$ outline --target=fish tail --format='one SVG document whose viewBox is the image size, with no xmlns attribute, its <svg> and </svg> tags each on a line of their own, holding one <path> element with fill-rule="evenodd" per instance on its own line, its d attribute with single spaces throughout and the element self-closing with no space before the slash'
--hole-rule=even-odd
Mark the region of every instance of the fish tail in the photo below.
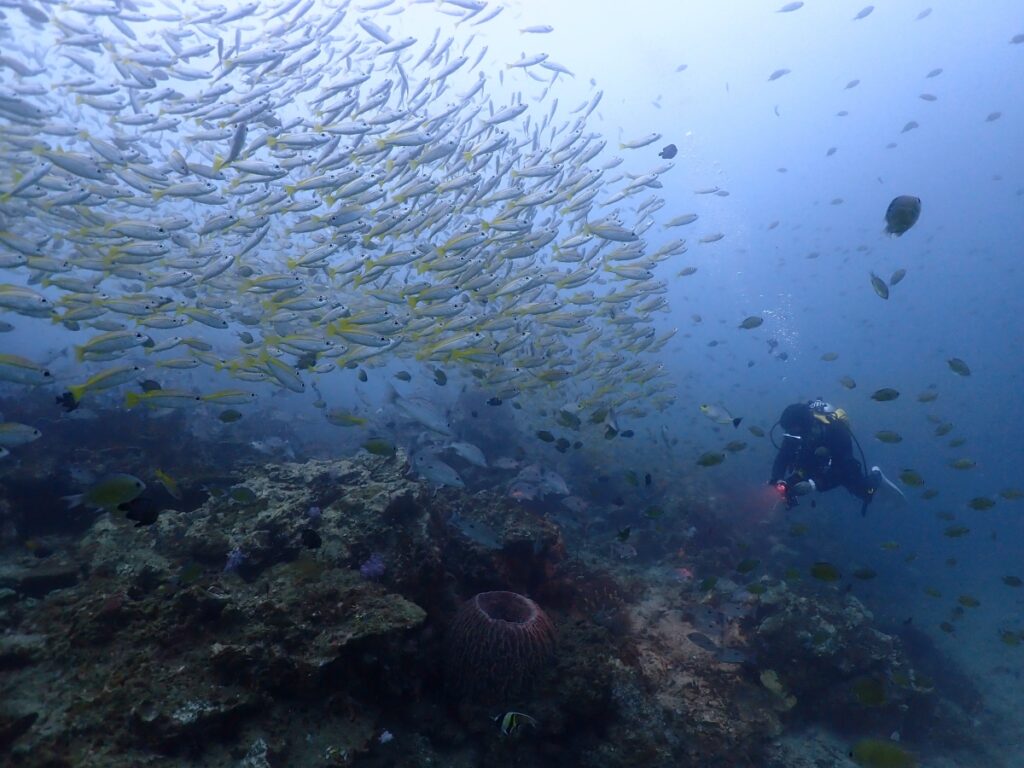
<svg viewBox="0 0 1024 768">
<path fill-rule="evenodd" d="M 73 385 L 68 388 L 73 398 L 76 403 L 80 402 L 85 393 L 86 389 L 85 385 Z"/>
<path fill-rule="evenodd" d="M 125 407 L 129 409 L 133 408 L 141 402 L 142 398 L 140 394 L 133 392 L 128 392 L 125 396 L 124 401 Z"/>
<path fill-rule="evenodd" d="M 734 428 L 738 428 L 743 419 L 743 417 L 740 417 L 732 419 L 732 423 L 734 427 Z"/>
<path fill-rule="evenodd" d="M 82 346 L 75 346 L 75 357 L 77 362 L 83 362 L 85 354 L 85 348 Z"/>
</svg>

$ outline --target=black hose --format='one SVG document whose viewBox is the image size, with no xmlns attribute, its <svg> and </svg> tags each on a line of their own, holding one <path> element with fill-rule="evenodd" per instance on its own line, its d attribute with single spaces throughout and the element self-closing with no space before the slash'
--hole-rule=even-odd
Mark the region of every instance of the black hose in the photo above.
<svg viewBox="0 0 1024 768">
<path fill-rule="evenodd" d="M 852 431 L 847 428 L 853 441 L 856 445 L 860 454 L 861 460 L 862 477 L 865 483 L 867 483 L 869 479 L 869 475 L 867 467 L 866 458 L 860 443 Z"/>
<path fill-rule="evenodd" d="M 852 431 L 847 427 L 850 435 L 853 441 L 856 445 L 861 458 L 861 468 L 863 481 L 866 485 L 870 482 L 867 467 L 866 458 L 861 445 Z M 861 509 L 861 517 L 865 516 L 872 497 L 870 493 L 863 501 Z"/>
</svg>

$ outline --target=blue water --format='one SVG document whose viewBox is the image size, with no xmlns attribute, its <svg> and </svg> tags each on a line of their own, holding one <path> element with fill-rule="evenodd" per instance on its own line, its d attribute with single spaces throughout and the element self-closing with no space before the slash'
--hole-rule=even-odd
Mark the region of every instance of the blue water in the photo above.
<svg viewBox="0 0 1024 768">
<path fill-rule="evenodd" d="M 1024 577 L 1024 501 L 1004 498 L 999 491 L 1024 488 L 1020 442 L 1024 279 L 1019 262 L 1024 230 L 1024 45 L 1010 42 L 1024 30 L 1020 4 L 1009 0 L 968 3 L 952 0 L 912 3 L 884 3 L 857 21 L 863 2 L 811 0 L 793 13 L 776 13 L 782 2 L 541 2 L 523 0 L 476 29 L 475 46 L 487 45 L 488 93 L 496 106 L 522 97 L 537 122 L 558 102 L 557 125 L 600 88 L 604 97 L 586 125 L 609 141 L 597 164 L 618 153 L 626 162 L 607 171 L 599 203 L 618 187 L 606 181 L 623 170 L 638 175 L 661 163 L 656 153 L 670 141 L 678 147 L 674 168 L 658 177 L 662 184 L 621 204 L 627 211 L 652 193 L 665 200 L 646 236 L 648 253 L 676 237 L 686 237 L 689 249 L 658 266 L 655 277 L 666 281 L 668 310 L 652 317 L 658 333 L 677 330 L 666 346 L 643 363 L 663 365 L 673 402 L 660 412 L 643 401 L 620 423 L 636 430 L 635 442 L 588 440 L 586 462 L 565 463 L 532 436 L 537 429 L 558 430 L 549 415 L 591 386 L 585 376 L 525 396 L 511 443 L 562 468 L 571 489 L 583 488 L 598 474 L 628 467 L 670 488 L 696 478 L 724 501 L 726 519 L 785 530 L 792 520 L 809 524 L 800 556 L 835 563 L 844 573 L 864 565 L 879 575 L 856 592 L 884 624 L 914 623 L 989 694 L 988 708 L 1003 717 L 1018 712 L 1024 655 L 1000 639 L 1001 632 L 1024 632 L 1024 590 L 1005 585 L 1004 576 Z M 785 405 L 818 397 L 846 409 L 869 466 L 878 464 L 893 481 L 907 468 L 921 473 L 923 487 L 904 486 L 905 504 L 881 498 L 861 517 L 858 502 L 840 489 L 787 513 L 764 491 L 775 450 L 747 428 L 770 429 Z M 456 364 L 443 366 L 454 379 L 446 390 L 429 384 L 431 373 L 412 357 L 387 356 L 369 365 L 372 380 L 363 387 L 350 369 L 317 380 L 327 402 L 376 420 L 386 408 L 384 379 L 407 367 L 417 378 L 403 393 L 426 395 L 461 419 L 460 386 L 475 394 L 474 379 Z M 352 453 L 367 436 L 324 425 L 308 387 L 303 395 L 262 388 L 263 410 L 279 426 L 247 426 L 246 440 L 273 436 L 290 423 L 293 443 L 315 455 Z M 16 329 L 2 337 L 2 351 L 49 362 L 62 385 L 80 381 L 100 368 L 78 366 L 66 352 L 84 336 L 7 312 Z M 574 71 L 545 91 L 502 65 L 539 50 Z M 897 194 L 921 197 L 921 220 L 901 238 L 884 235 L 884 210 Z M 737 438 L 750 445 L 713 468 L 698 467 L 696 458 Z M 408 8 L 463 41 L 471 34 L 438 11 L 457 9 Z M 180 379 L 203 392 L 238 384 L 206 370 Z M 699 411 L 702 403 L 718 404 L 743 421 L 738 429 L 713 423 Z M 887 279 L 898 268 L 907 272 L 884 301 L 871 289 L 871 272 Z M 954 634 L 939 629 L 963 594 L 981 601 L 955 621 Z M 198 414 L 187 415 L 197 440 L 215 435 L 220 426 Z M 1024 754 L 1020 727 L 1004 735 L 1007 754 Z M 649 147 L 619 150 L 618 141 L 661 133 Z M 664 229 L 665 220 L 693 211 L 700 219 L 685 227 Z M 895 402 L 876 402 L 870 394 L 883 386 L 900 390 Z M 393 32 L 420 34 L 414 23 L 395 13 Z M 878 430 L 897 430 L 903 441 L 889 446 L 872 437 Z M 550 23 L 550 34 L 521 34 L 520 26 Z M 946 361 L 964 359 L 972 373 L 958 376 Z M 24 284 L 24 271 L 4 270 L 4 282 Z M 976 496 L 996 501 L 983 512 L 967 505 Z M 751 331 L 737 326 L 751 314 L 765 318 Z M 963 538 L 943 535 L 951 524 L 971 528 Z M 958 471 L 949 462 L 970 457 L 977 466 Z M 3 86 L 22 82 L 5 67 Z M 934 402 L 918 402 L 919 393 L 937 391 Z M 453 90 L 461 91 L 476 80 L 467 74 Z M 953 431 L 936 437 L 936 426 L 947 421 Z M 661 439 L 662 430 L 677 441 L 671 451 Z M 18 233 L 19 223 L 5 215 L 7 229 Z M 844 375 L 856 380 L 853 390 L 839 384 Z M 0 161 L 4 184 L 14 180 Z M 715 187 L 729 195 L 698 193 Z M 508 436 L 490 433 L 495 446 Z"/>
</svg>

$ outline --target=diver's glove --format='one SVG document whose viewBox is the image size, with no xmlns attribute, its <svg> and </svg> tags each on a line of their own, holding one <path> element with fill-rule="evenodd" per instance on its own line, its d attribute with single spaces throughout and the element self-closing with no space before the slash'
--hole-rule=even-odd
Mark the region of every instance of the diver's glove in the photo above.
<svg viewBox="0 0 1024 768">
<path fill-rule="evenodd" d="M 797 496 L 806 495 L 816 490 L 816 485 L 812 478 L 795 483 L 790 489 L 790 493 Z"/>
<path fill-rule="evenodd" d="M 816 490 L 816 485 L 814 481 L 810 479 L 806 479 L 792 483 L 785 481 L 777 481 L 774 486 L 786 504 L 787 509 L 790 509 L 797 505 L 797 497 L 806 495 Z"/>
</svg>

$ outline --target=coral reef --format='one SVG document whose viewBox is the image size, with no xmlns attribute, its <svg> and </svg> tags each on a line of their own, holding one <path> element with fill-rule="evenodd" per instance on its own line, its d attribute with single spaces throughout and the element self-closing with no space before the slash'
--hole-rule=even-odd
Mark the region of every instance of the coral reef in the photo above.
<svg viewBox="0 0 1024 768">
<path fill-rule="evenodd" d="M 266 741 L 271 765 L 286 756 L 316 764 L 346 764 L 374 743 L 380 696 L 406 696 L 415 685 L 406 668 L 416 650 L 405 638 L 427 619 L 424 610 L 382 584 L 365 580 L 356 569 L 369 551 L 385 545 L 393 564 L 415 557 L 421 567 L 406 569 L 412 579 L 437 560 L 437 554 L 403 547 L 412 540 L 407 533 L 393 534 L 389 527 L 408 513 L 419 487 L 402 479 L 399 467 L 377 462 L 316 462 L 249 468 L 241 478 L 258 501 L 240 504 L 228 495 L 213 495 L 194 512 L 164 511 L 155 525 L 137 530 L 116 516 L 101 517 L 77 545 L 52 563 L 28 558 L 0 574 L 0 580 L 18 599 L 5 605 L 4 626 L 22 629 L 5 635 L 0 651 L 6 670 L 0 730 L 12 744 L 10 758 L 15 765 L 145 765 L 161 755 L 215 762 L 229 745 L 254 734 Z M 319 546 L 309 548 L 307 509 L 315 502 L 323 508 Z M 237 568 L 224 569 L 231 551 L 245 553 Z M 417 543 L 430 551 L 429 539 Z"/>
<path fill-rule="evenodd" d="M 959 733 L 960 714 L 937 706 L 929 685 L 903 652 L 899 638 L 880 632 L 861 603 L 835 590 L 811 596 L 775 584 L 758 591 L 721 578 L 712 586 L 700 585 L 671 565 L 640 561 L 657 555 L 654 536 L 640 539 L 644 556 L 623 561 L 600 540 L 568 557 L 560 527 L 545 504 L 522 504 L 488 491 L 433 490 L 407 478 L 401 453 L 396 458 L 362 456 L 348 460 L 239 465 L 231 476 L 178 477 L 195 501 L 162 510 L 153 524 L 136 528 L 122 513 L 93 515 L 82 532 L 46 540 L 31 551 L 8 547 L 0 564 L 0 759 L 6 765 L 86 768 L 158 765 L 264 766 L 580 766 L 587 768 L 783 765 L 778 738 L 790 724 L 842 720 L 854 728 L 875 729 L 897 717 L 909 736 L 929 717 Z M 736 559 L 726 534 L 701 552 L 700 568 L 710 572 Z M 503 711 L 523 712 L 531 724 L 504 734 L 494 720 Z M 681 531 L 688 529 L 681 502 L 671 507 Z M 672 544 L 690 547 L 692 534 L 675 534 Z"/>
<path fill-rule="evenodd" d="M 911 699 L 928 696 L 932 685 L 918 676 L 897 639 L 876 629 L 870 613 L 856 597 L 846 594 L 831 600 L 816 599 L 792 593 L 782 581 L 763 595 L 754 618 L 754 644 L 761 666 L 775 672 L 780 685 L 796 698 L 797 713 L 834 719 L 854 731 L 899 722 L 900 712 L 910 707 Z"/>
</svg>

